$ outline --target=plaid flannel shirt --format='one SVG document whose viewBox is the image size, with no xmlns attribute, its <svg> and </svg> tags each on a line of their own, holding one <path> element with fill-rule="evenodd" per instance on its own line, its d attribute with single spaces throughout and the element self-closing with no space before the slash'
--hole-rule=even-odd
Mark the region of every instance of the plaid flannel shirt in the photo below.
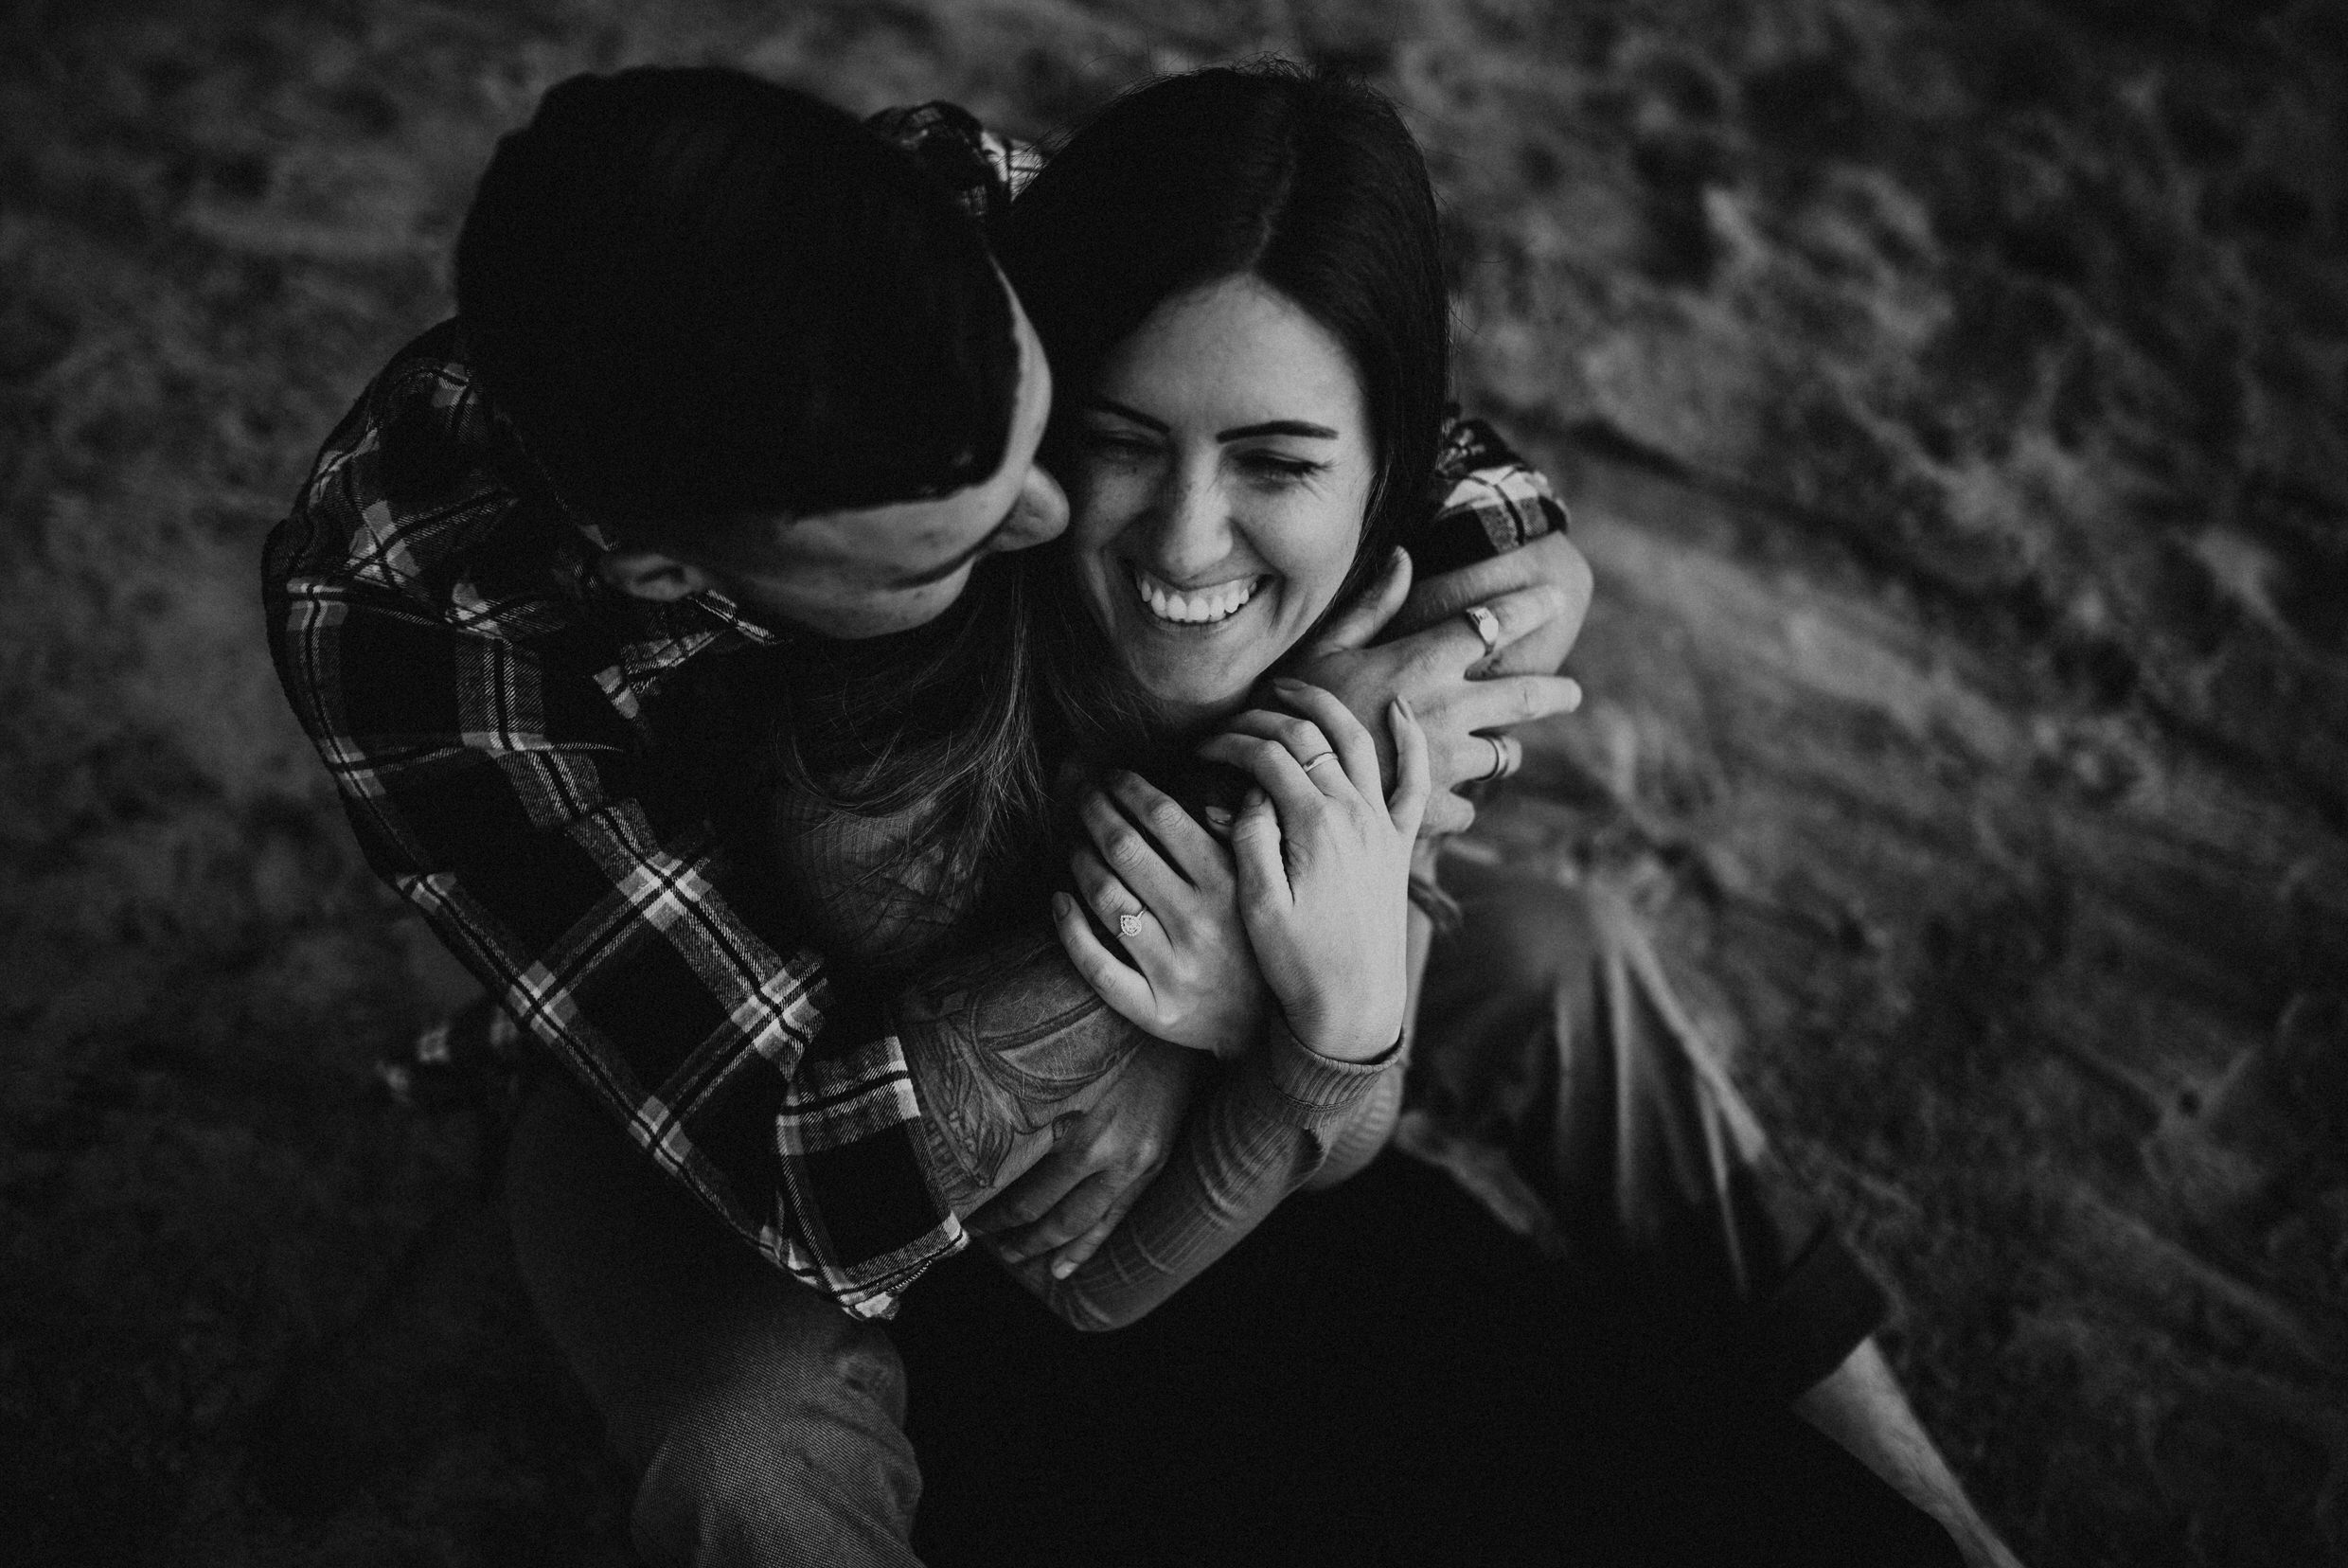
<svg viewBox="0 0 2348 1568">
<path fill-rule="evenodd" d="M 557 1058 L 657 1165 L 764 1256 L 860 1316 L 884 1316 L 921 1270 L 966 1240 L 928 1171 L 912 1082 L 898 1041 L 876 1008 L 845 1005 L 771 893 L 713 830 L 680 720 L 695 668 L 778 637 L 714 592 L 658 605 L 613 592 L 593 569 L 608 542 L 544 492 L 466 362 L 456 323 L 432 328 L 396 356 L 334 431 L 264 558 L 264 594 L 272 654 L 292 706 L 320 752 L 368 861 L 487 986 L 503 1017 L 477 1043 L 522 1035 Z M 1416 543 L 1449 562 L 1491 554 L 1564 524 L 1548 486 L 1478 424 L 1459 423 L 1445 445 L 1444 508 Z M 1006 201 L 1034 162 L 952 106 L 935 104 L 877 116 L 874 127 L 913 151 L 982 218 Z M 453 1051 L 445 1029 L 426 1038 L 426 1060 Z"/>
</svg>

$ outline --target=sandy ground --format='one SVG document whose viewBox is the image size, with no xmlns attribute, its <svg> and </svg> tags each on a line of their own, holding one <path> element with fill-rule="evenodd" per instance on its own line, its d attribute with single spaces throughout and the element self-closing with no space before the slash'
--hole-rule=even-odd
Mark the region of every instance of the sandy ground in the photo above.
<svg viewBox="0 0 2348 1568">
<path fill-rule="evenodd" d="M 1340 58 L 1378 73 L 1423 134 L 1455 222 L 1466 391 L 1559 474 L 1602 589 L 1576 667 L 1593 701 L 1535 739 L 1533 764 L 1482 838 L 1631 898 L 1794 1156 L 1834 1197 L 1898 1300 L 1891 1347 L 1983 1504 L 2036 1563 L 2306 1565 L 2348 1555 L 2348 21 L 2337 5 L 1443 0 L 803 4 L 189 2 L 11 6 L 0 44 L 0 1508 L 12 1562 L 336 1563 L 625 1562 L 623 1483 L 526 1316 L 477 1194 L 475 1126 L 391 1112 L 368 1063 L 465 987 L 365 869 L 266 667 L 257 609 L 256 553 L 326 430 L 392 348 L 445 312 L 448 244 L 489 145 L 566 74 L 644 60 L 733 62 L 866 107 L 941 96 L 1034 134 L 1146 75 L 1270 48 Z M 293 1428 L 267 1418 L 290 1371 L 346 1341 L 365 1350 Z"/>
</svg>

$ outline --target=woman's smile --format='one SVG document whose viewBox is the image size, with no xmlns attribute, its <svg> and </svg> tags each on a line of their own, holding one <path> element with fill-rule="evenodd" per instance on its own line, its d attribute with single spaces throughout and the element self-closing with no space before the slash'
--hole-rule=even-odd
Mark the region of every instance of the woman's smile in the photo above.
<svg viewBox="0 0 2348 1568">
<path fill-rule="evenodd" d="M 1147 615 L 1168 631 L 1212 632 L 1227 625 L 1254 597 L 1267 579 L 1264 575 L 1248 575 L 1187 590 L 1177 589 L 1137 564 L 1130 569 L 1135 592 Z"/>
<path fill-rule="evenodd" d="M 1359 548 L 1377 462 L 1360 378 L 1343 346 L 1311 315 L 1262 280 L 1242 275 L 1170 296 L 1106 357 L 1073 419 L 1070 540 L 1076 575 L 1094 617 L 1132 675 L 1178 724 L 1234 712 L 1260 676 L 1303 637 L 1333 601 Z"/>
</svg>

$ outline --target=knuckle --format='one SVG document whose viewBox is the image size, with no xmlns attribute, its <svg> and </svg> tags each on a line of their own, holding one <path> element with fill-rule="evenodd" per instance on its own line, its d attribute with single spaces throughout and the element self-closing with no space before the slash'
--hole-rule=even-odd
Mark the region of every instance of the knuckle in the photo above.
<svg viewBox="0 0 2348 1568">
<path fill-rule="evenodd" d="M 1180 805 L 1165 797 L 1158 796 L 1144 812 L 1146 823 L 1162 836 L 1167 836 L 1177 832 L 1188 822 L 1187 814 Z"/>
<path fill-rule="evenodd" d="M 1140 836 L 1130 829 L 1122 826 L 1104 833 L 1103 848 L 1105 858 L 1110 866 L 1123 870 L 1136 866 L 1144 861 L 1146 846 Z"/>
</svg>

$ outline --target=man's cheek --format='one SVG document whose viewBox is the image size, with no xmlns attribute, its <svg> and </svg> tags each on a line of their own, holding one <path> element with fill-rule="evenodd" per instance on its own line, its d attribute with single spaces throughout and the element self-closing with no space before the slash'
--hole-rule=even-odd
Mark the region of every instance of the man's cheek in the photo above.
<svg viewBox="0 0 2348 1568">
<path fill-rule="evenodd" d="M 826 624 L 816 628 L 828 635 L 845 640 L 859 640 L 914 630 L 934 619 L 952 604 L 969 579 L 967 571 L 943 583 L 881 594 L 869 594 L 829 606 Z"/>
</svg>

